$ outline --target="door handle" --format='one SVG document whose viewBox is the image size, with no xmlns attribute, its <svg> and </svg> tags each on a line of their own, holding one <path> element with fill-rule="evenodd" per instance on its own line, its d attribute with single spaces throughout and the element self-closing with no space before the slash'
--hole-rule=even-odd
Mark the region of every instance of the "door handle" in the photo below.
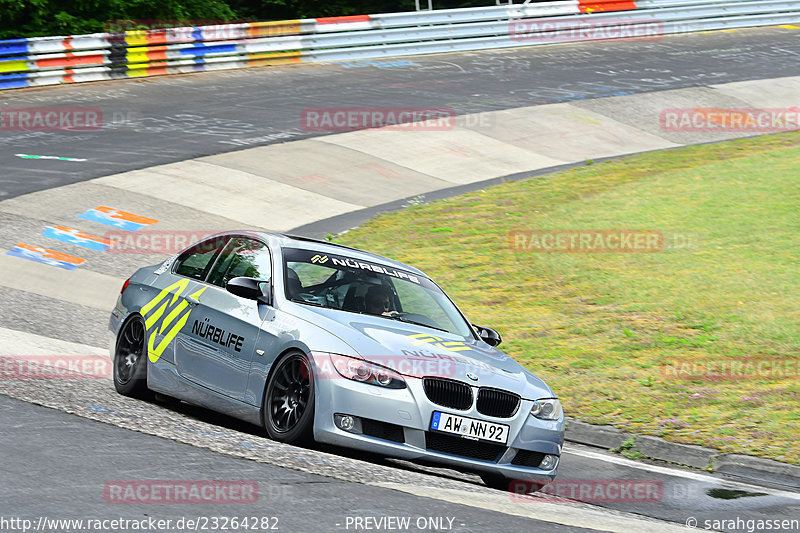
<svg viewBox="0 0 800 533">
<path fill-rule="evenodd" d="M 191 305 L 199 305 L 199 303 L 200 303 L 198 299 L 190 295 L 186 295 L 185 297 L 184 295 L 184 300 Z"/>
</svg>

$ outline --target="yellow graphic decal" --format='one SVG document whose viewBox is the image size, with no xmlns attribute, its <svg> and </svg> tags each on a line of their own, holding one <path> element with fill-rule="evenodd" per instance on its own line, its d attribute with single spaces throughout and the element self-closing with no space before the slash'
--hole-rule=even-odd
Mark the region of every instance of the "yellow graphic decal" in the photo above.
<svg viewBox="0 0 800 533">
<path fill-rule="evenodd" d="M 315 255 L 311 258 L 311 262 L 314 263 L 323 264 L 327 262 L 329 258 L 325 255 L 323 256 L 319 255 Z"/>
<path fill-rule="evenodd" d="M 415 339 L 412 344 L 415 346 L 422 344 L 428 344 L 451 351 L 467 351 L 472 349 L 470 346 L 463 342 L 459 341 L 444 341 L 444 339 L 433 335 L 421 333 L 417 334 L 409 335 L 409 338 Z"/>
<path fill-rule="evenodd" d="M 153 299 L 141 308 L 142 315 L 146 317 L 145 322 L 146 329 L 149 334 L 148 343 L 148 357 L 151 362 L 156 362 L 170 343 L 186 323 L 192 310 L 188 309 L 189 303 L 181 298 L 181 294 L 185 291 L 189 283 L 190 279 L 182 279 L 165 288 Z M 189 296 L 196 299 L 207 289 L 204 287 Z M 172 308 L 161 322 L 160 327 L 156 325 L 168 308 Z M 156 335 L 164 336 L 159 343 L 155 345 Z M 164 301 L 153 313 L 147 316 L 162 300 Z M 171 300 L 167 297 L 172 294 Z"/>
</svg>

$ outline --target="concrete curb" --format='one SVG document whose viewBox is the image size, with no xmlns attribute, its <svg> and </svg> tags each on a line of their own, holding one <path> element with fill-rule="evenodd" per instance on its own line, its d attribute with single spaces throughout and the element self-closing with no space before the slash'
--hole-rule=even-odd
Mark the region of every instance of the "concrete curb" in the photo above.
<svg viewBox="0 0 800 533">
<path fill-rule="evenodd" d="M 743 477 L 757 481 L 772 483 L 778 483 L 800 489 L 800 467 L 771 460 L 750 456 L 735 454 L 719 454 L 714 461 L 714 471 L 739 477 Z"/>
<path fill-rule="evenodd" d="M 632 438 L 633 446 L 627 449 L 633 452 L 638 452 L 645 457 L 699 469 L 711 471 L 759 484 L 778 484 L 800 491 L 800 467 L 782 462 L 745 455 L 724 453 L 716 449 L 670 442 L 654 436 L 627 433 L 613 427 L 589 424 L 575 419 L 567 418 L 565 441 L 607 449 L 619 448 Z"/>
</svg>

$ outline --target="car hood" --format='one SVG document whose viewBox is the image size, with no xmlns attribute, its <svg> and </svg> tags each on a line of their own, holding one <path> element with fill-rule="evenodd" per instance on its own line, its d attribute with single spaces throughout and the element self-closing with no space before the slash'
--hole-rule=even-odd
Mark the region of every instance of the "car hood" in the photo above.
<svg viewBox="0 0 800 533">
<path fill-rule="evenodd" d="M 367 360 L 393 369 L 406 376 L 423 377 L 438 377 L 457 380 L 476 386 L 492 387 L 517 392 L 527 399 L 555 397 L 552 390 L 540 379 L 503 352 L 481 341 L 462 337 L 445 332 L 385 318 L 326 309 L 320 309 L 297 306 L 299 313 L 316 325 L 332 333 L 352 347 L 354 353 L 341 355 L 357 355 Z"/>
</svg>

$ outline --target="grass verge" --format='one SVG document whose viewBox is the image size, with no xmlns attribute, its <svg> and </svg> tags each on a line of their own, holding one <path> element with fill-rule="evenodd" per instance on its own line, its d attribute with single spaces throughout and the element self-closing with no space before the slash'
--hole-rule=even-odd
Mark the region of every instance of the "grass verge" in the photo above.
<svg viewBox="0 0 800 533">
<path fill-rule="evenodd" d="M 438 282 L 474 322 L 495 327 L 504 335 L 503 350 L 550 383 L 563 402 L 567 414 L 591 423 L 611 424 L 628 431 L 800 464 L 800 289 L 800 133 L 769 136 L 643 154 L 507 184 L 381 216 L 335 240 L 418 266 Z M 624 228 L 662 233 L 663 250 L 651 253 L 540 253 L 513 250 L 508 236 L 516 230 L 616 230 Z"/>
</svg>

